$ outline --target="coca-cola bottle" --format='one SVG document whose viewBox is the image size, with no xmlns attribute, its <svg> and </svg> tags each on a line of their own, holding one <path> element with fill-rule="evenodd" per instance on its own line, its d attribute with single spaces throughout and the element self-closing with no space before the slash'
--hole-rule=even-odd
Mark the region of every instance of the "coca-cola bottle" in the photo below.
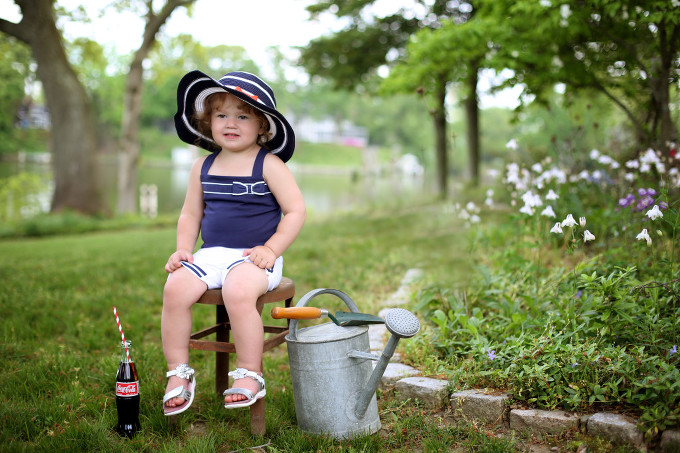
<svg viewBox="0 0 680 453">
<path fill-rule="evenodd" d="M 121 342 L 121 357 L 119 366 L 116 377 L 116 403 L 118 419 L 116 430 L 120 435 L 125 436 L 129 438 L 133 437 L 140 428 L 139 417 L 139 407 L 140 403 L 139 386 L 139 381 L 135 364 L 129 357 L 128 351 L 130 351 L 131 341 Z"/>
</svg>

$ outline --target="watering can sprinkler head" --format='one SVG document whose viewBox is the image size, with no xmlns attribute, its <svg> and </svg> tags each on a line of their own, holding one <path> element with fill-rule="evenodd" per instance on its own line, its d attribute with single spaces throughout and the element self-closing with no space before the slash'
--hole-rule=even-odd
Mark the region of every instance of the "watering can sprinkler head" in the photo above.
<svg viewBox="0 0 680 453">
<path fill-rule="evenodd" d="M 420 325 L 419 321 L 415 315 L 407 310 L 400 308 L 396 308 L 389 311 L 385 318 L 385 324 L 390 333 L 401 338 L 409 338 L 417 334 L 420 329 Z"/>
</svg>

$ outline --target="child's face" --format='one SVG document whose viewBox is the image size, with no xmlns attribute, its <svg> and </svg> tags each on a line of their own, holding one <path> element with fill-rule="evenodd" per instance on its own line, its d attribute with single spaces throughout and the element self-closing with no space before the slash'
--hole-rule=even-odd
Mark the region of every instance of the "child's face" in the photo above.
<svg viewBox="0 0 680 453">
<path fill-rule="evenodd" d="M 262 128 L 260 120 L 255 113 L 249 113 L 251 110 L 248 105 L 235 97 L 230 95 L 225 97 L 223 102 L 214 109 L 211 114 L 211 130 L 214 141 L 224 150 L 236 152 L 247 150 L 253 147 L 258 147 L 257 142 L 258 135 L 264 132 Z"/>
</svg>

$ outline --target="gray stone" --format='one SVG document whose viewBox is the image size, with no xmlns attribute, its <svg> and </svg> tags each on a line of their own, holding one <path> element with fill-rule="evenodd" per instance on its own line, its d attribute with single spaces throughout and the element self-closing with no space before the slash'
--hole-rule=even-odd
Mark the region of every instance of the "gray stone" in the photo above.
<svg viewBox="0 0 680 453">
<path fill-rule="evenodd" d="M 636 426 L 636 421 L 630 417 L 621 414 L 603 413 L 596 413 L 591 416 L 587 423 L 587 434 L 606 438 L 616 443 L 623 443 L 638 447 L 643 446 L 643 433 L 638 430 Z"/>
<path fill-rule="evenodd" d="M 424 277 L 424 273 L 421 269 L 413 268 L 407 271 L 401 282 L 401 286 L 407 286 L 412 284 Z"/>
<path fill-rule="evenodd" d="M 580 432 L 585 434 L 587 430 L 587 424 L 588 420 L 592 417 L 592 414 L 582 414 L 579 418 L 579 428 Z"/>
<path fill-rule="evenodd" d="M 378 313 L 378 316 L 384 319 L 391 310 L 393 310 L 393 307 L 382 308 Z"/>
<path fill-rule="evenodd" d="M 464 390 L 452 394 L 451 399 L 451 407 L 455 418 L 463 418 L 476 419 L 485 423 L 498 423 L 504 420 L 506 408 L 509 397 L 505 394 L 490 394 L 486 393 L 482 390 Z"/>
<path fill-rule="evenodd" d="M 389 334 L 384 324 L 371 324 L 368 331 L 370 350 L 373 351 L 382 351 L 386 343 L 386 336 Z"/>
<path fill-rule="evenodd" d="M 420 375 L 420 371 L 410 366 L 399 363 L 389 363 L 386 368 L 385 372 L 382 377 L 380 383 L 381 387 L 386 387 L 395 385 L 398 381 L 404 378 L 416 376 Z"/>
<path fill-rule="evenodd" d="M 534 434 L 560 434 L 566 431 L 573 430 L 577 430 L 579 425 L 579 416 L 562 411 L 551 411 L 528 409 L 530 410 L 520 410 L 516 409 L 510 411 L 509 418 L 510 428 L 518 431 L 523 430 L 527 430 Z"/>
<path fill-rule="evenodd" d="M 403 399 L 416 399 L 423 403 L 426 408 L 431 409 L 439 409 L 446 405 L 448 394 L 447 388 L 448 384 L 447 380 L 441 380 L 424 377 L 407 377 L 396 382 L 395 391 L 399 393 Z"/>
<path fill-rule="evenodd" d="M 665 453 L 680 453 L 680 430 L 665 430 L 662 434 L 660 443 L 661 451 Z"/>
<path fill-rule="evenodd" d="M 400 287 L 382 304 L 385 306 L 396 306 L 403 305 L 407 304 L 410 300 L 410 291 L 405 287 Z"/>
</svg>

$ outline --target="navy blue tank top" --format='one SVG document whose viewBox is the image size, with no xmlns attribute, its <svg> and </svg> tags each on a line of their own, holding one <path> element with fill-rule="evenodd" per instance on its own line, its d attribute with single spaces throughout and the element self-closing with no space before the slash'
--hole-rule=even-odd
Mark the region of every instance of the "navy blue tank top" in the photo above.
<svg viewBox="0 0 680 453">
<path fill-rule="evenodd" d="M 255 160 L 251 176 L 220 176 L 207 174 L 219 152 L 209 155 L 203 163 L 200 177 L 203 190 L 203 198 L 205 205 L 204 214 L 201 224 L 201 235 L 204 242 L 203 247 L 249 248 L 264 244 L 275 232 L 282 216 L 281 208 L 263 178 L 263 163 L 268 151 L 261 148 Z"/>
</svg>

